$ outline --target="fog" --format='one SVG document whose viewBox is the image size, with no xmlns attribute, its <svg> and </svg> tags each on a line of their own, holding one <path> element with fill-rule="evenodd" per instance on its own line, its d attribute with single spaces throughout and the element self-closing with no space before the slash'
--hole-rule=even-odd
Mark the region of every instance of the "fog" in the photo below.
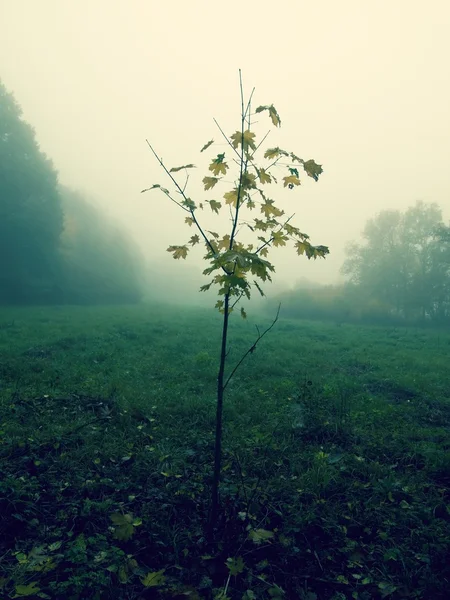
<svg viewBox="0 0 450 600">
<path fill-rule="evenodd" d="M 276 269 L 275 284 L 289 286 L 302 277 L 321 283 L 338 282 L 346 243 L 358 238 L 366 220 L 383 209 L 405 209 L 418 200 L 439 203 L 447 221 L 450 217 L 450 112 L 449 36 L 450 6 L 445 0 L 364 2 L 353 0 L 302 3 L 297 1 L 263 2 L 185 2 L 119 1 L 3 0 L 0 4 L 0 18 L 4 24 L 0 44 L 0 77 L 22 107 L 25 119 L 36 129 L 37 140 L 58 169 L 61 183 L 95 198 L 107 215 L 125 226 L 151 265 L 163 265 L 170 279 L 187 267 L 201 278 L 201 252 L 176 263 L 166 251 L 168 244 L 183 244 L 193 232 L 184 223 L 184 215 L 161 194 L 139 192 L 154 183 L 169 184 L 145 143 L 147 137 L 169 167 L 191 162 L 204 167 L 198 150 L 213 137 L 224 148 L 214 117 L 229 135 L 239 127 L 240 109 L 238 69 L 242 69 L 246 94 L 255 86 L 255 105 L 274 103 L 282 119 L 282 129 L 270 133 L 269 141 L 323 165 L 324 172 L 317 183 L 305 176 L 299 190 L 280 193 L 280 207 L 296 216 L 293 222 L 310 235 L 313 243 L 329 245 L 331 254 L 325 261 L 306 261 L 290 249 L 271 253 Z M 189 183 L 188 192 L 193 199 L 207 198 L 200 182 L 206 171 L 199 168 Z M 259 131 L 269 129 L 267 120 Z"/>
</svg>

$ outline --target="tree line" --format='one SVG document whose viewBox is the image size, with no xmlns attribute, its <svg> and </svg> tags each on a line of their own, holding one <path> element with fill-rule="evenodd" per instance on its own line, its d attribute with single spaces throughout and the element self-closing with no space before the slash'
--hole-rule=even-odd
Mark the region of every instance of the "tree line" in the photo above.
<svg viewBox="0 0 450 600">
<path fill-rule="evenodd" d="M 22 109 L 0 80 L 0 304 L 135 302 L 141 297 L 142 261 L 139 251 L 121 230 L 97 211 L 80 193 L 59 184 L 57 172 L 51 160 L 41 151 L 33 129 L 22 117 Z"/>
<path fill-rule="evenodd" d="M 318 286 L 305 283 L 291 292 L 281 295 L 284 316 L 376 323 L 428 323 L 438 325 L 450 323 L 450 224 L 444 224 L 442 210 L 437 204 L 419 201 L 405 211 L 385 210 L 368 220 L 362 233 L 362 242 L 349 244 L 346 249 L 346 258 L 340 272 L 346 276 L 346 283 L 340 285 Z"/>
</svg>

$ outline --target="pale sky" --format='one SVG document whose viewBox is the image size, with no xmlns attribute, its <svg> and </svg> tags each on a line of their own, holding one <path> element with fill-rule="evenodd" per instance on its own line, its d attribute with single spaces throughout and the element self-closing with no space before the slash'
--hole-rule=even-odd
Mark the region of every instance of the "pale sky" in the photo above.
<svg viewBox="0 0 450 600">
<path fill-rule="evenodd" d="M 239 128 L 240 105 L 238 71 L 241 67 L 247 94 L 255 86 L 254 106 L 274 103 L 282 119 L 281 130 L 272 129 L 266 115 L 259 116 L 258 132 L 271 131 L 266 146 L 280 146 L 323 165 L 324 172 L 318 183 L 305 176 L 299 190 L 270 194 L 287 213 L 296 212 L 293 222 L 310 235 L 313 243 L 329 245 L 332 255 L 325 261 L 311 262 L 297 257 L 292 249 L 271 254 L 281 283 L 305 277 L 321 282 L 334 282 L 343 259 L 345 242 L 358 238 L 366 220 L 382 209 L 405 209 L 416 201 L 437 202 L 450 220 L 450 2 L 446 0 L 326 0 L 311 2 L 288 0 L 269 1 L 131 0 L 0 0 L 0 78 L 23 108 L 24 118 L 34 126 L 42 149 L 52 158 L 63 183 L 92 195 L 106 211 L 121 221 L 149 257 L 174 263 L 165 250 L 169 244 L 183 244 L 194 232 L 184 225 L 184 214 L 159 193 L 140 194 L 140 190 L 154 183 L 170 186 L 145 144 L 148 137 L 169 167 L 192 162 L 205 167 L 205 161 L 226 149 L 212 118 L 216 117 L 228 135 Z M 194 200 L 220 198 L 230 185 L 213 194 L 202 192 L 201 180 L 206 173 L 203 167 L 192 174 L 187 191 Z M 212 137 L 219 142 L 204 159 L 198 150 Z M 200 264 L 198 252 L 190 263 L 193 268 Z"/>
</svg>

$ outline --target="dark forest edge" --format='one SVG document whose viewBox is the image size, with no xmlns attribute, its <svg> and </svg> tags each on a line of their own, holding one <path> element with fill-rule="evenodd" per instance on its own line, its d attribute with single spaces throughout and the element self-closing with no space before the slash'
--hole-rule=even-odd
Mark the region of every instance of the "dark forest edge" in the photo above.
<svg viewBox="0 0 450 600">
<path fill-rule="evenodd" d="M 82 194 L 61 185 L 53 164 L 40 149 L 33 128 L 23 120 L 21 108 L 0 81 L 0 305 L 54 304 L 90 304 L 136 302 L 141 298 L 144 263 L 138 249 L 121 228 L 107 219 Z"/>
</svg>

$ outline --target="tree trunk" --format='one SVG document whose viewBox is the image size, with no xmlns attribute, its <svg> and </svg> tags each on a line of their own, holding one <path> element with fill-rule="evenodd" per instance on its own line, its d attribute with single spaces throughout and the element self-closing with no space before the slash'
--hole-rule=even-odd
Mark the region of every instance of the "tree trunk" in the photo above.
<svg viewBox="0 0 450 600">
<path fill-rule="evenodd" d="M 220 362 L 217 384 L 216 426 L 215 437 L 214 464 L 214 470 L 211 494 L 211 507 L 208 531 L 208 535 L 209 541 L 212 541 L 215 526 L 218 514 L 219 502 L 219 491 L 222 451 L 222 422 L 223 408 L 224 386 L 224 380 L 226 357 L 227 339 L 229 316 L 229 294 L 226 294 L 224 301 L 224 312 L 221 349 Z"/>
</svg>

